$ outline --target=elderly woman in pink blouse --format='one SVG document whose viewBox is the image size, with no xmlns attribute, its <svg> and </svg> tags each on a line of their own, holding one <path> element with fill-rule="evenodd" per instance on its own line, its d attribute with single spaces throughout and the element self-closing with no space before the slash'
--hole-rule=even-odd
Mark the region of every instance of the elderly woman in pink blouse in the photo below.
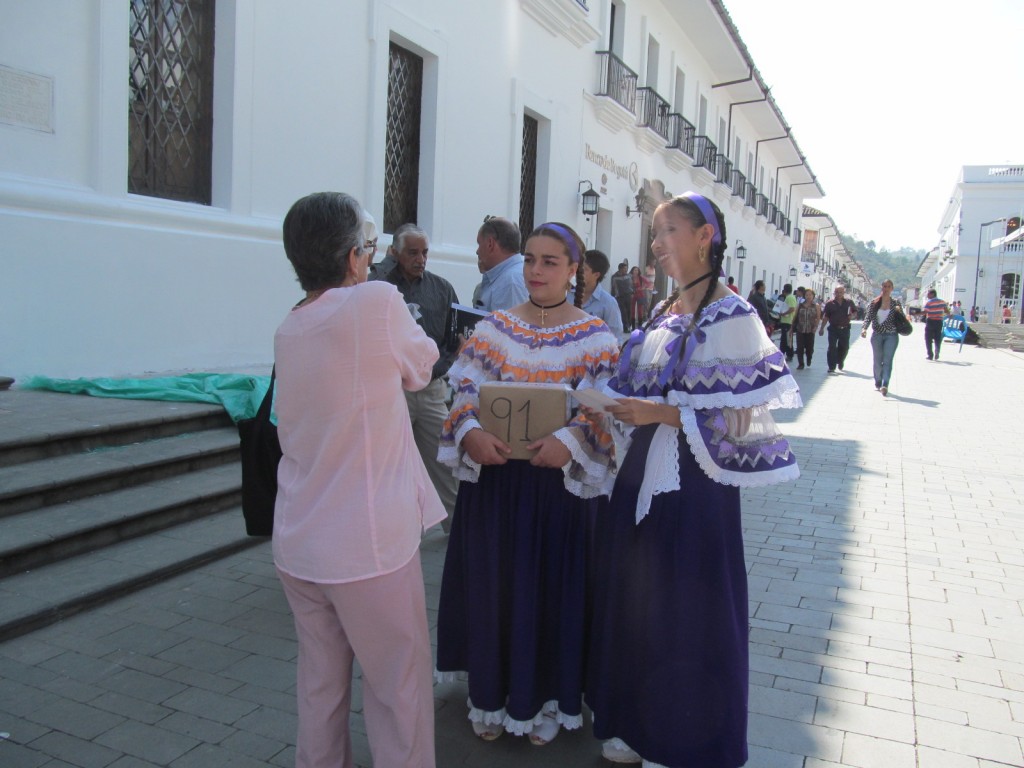
<svg viewBox="0 0 1024 768">
<path fill-rule="evenodd" d="M 444 519 L 446 513 L 429 479 L 413 439 L 403 390 L 418 390 L 427 384 L 439 350 L 412 318 L 397 289 L 385 282 L 365 282 L 372 248 L 364 239 L 364 215 L 358 202 L 346 194 L 327 192 L 306 196 L 294 204 L 283 222 L 284 248 L 307 297 L 283 320 L 275 335 L 276 411 L 282 452 L 273 537 L 273 558 L 294 616 L 299 649 L 297 676 L 298 724 L 297 768 L 353 766 L 349 724 L 353 659 L 358 659 L 364 675 L 363 700 L 367 731 L 375 766 L 434 767 L 432 664 L 419 550 L 422 531 Z"/>
</svg>

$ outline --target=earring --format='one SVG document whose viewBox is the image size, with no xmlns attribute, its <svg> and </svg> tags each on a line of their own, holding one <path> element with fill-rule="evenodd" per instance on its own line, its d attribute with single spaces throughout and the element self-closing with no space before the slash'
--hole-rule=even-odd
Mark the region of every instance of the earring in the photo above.
<svg viewBox="0 0 1024 768">
<path fill-rule="evenodd" d="M 706 256 L 705 247 L 703 246 L 699 246 L 698 253 L 699 259 L 702 263 L 706 261 Z"/>
</svg>

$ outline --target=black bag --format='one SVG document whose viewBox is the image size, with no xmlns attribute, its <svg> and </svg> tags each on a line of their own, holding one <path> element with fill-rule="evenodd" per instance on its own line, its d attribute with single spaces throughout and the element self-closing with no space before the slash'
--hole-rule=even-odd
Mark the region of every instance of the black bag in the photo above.
<svg viewBox="0 0 1024 768">
<path fill-rule="evenodd" d="M 894 310 L 895 314 L 894 323 L 897 333 L 902 336 L 910 336 L 913 331 L 913 325 L 909 319 L 904 315 L 902 311 Z"/>
<path fill-rule="evenodd" d="M 270 421 L 276 370 L 272 371 L 269 388 L 254 418 L 238 420 L 237 424 L 240 440 L 240 450 L 242 470 L 242 508 L 247 534 L 251 536 L 271 536 L 273 531 L 274 509 L 277 490 L 277 469 L 282 455 L 276 426 Z"/>
</svg>

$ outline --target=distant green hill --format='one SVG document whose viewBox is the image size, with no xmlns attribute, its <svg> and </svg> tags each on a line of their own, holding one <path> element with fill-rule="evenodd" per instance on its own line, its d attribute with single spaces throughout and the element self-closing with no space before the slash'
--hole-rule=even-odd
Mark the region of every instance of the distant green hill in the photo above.
<svg viewBox="0 0 1024 768">
<path fill-rule="evenodd" d="M 928 251 L 904 247 L 894 252 L 883 249 L 879 252 L 874 241 L 864 242 L 840 232 L 841 240 L 855 260 L 860 264 L 876 288 L 887 278 L 892 280 L 897 292 L 906 293 L 907 288 L 918 288 L 921 284 L 916 276 L 917 268 Z"/>
</svg>

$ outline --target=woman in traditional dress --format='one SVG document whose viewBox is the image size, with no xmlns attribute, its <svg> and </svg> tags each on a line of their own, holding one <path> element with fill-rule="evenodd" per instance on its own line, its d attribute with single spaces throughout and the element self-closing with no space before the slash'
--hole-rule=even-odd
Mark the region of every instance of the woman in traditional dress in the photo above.
<svg viewBox="0 0 1024 768">
<path fill-rule="evenodd" d="M 799 390 L 780 351 L 770 341 L 754 308 L 718 281 L 727 239 L 720 211 L 704 197 L 689 192 L 660 205 L 654 214 L 653 251 L 662 268 L 680 286 L 656 309 L 652 320 L 632 334 L 608 389 L 622 399 L 608 409 L 622 430 L 616 439 L 619 468 L 608 510 L 596 519 L 594 605 L 586 699 L 594 713 L 594 728 L 607 759 L 656 766 L 733 768 L 747 760 L 748 606 L 740 510 L 740 488 L 794 479 L 799 473 L 794 456 L 768 413 L 771 408 L 800 406 Z"/>
<path fill-rule="evenodd" d="M 584 284 L 580 270 L 585 248 L 578 235 L 565 225 L 550 222 L 533 231 L 524 248 L 524 277 L 530 296 L 527 302 L 482 319 L 448 375 L 456 395 L 443 431 L 439 456 L 461 481 L 452 523 L 439 602 L 437 661 L 438 680 L 451 681 L 468 672 L 470 720 L 477 735 L 490 741 L 506 730 L 542 746 L 555 737 L 560 727 L 577 728 L 582 724 L 588 547 L 594 509 L 611 460 L 611 437 L 600 428 L 605 419 L 576 415 L 566 427 L 526 447 L 538 450 L 531 460 L 508 459 L 509 445 L 481 428 L 478 418 L 480 386 L 488 381 L 562 383 L 578 389 L 601 387 L 612 377 L 619 344 L 604 322 L 578 309 Z M 568 285 L 576 278 L 576 306 L 567 300 Z"/>
</svg>

